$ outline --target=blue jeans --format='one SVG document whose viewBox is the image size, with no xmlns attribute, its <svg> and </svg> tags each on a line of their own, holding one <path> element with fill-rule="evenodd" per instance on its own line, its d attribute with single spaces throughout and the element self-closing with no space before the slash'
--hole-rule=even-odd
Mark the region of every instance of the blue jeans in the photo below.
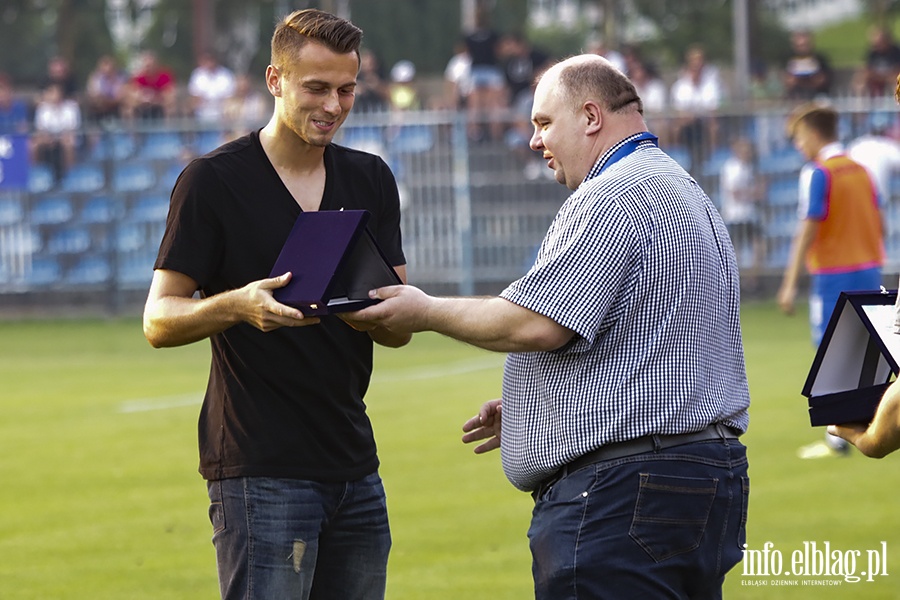
<svg viewBox="0 0 900 600">
<path fill-rule="evenodd" d="M 566 475 L 538 492 L 529 534 L 536 600 L 599 599 L 720 599 L 725 573 L 742 559 L 749 490 L 745 447 L 734 438 L 693 443 L 592 464 Z"/>
<path fill-rule="evenodd" d="M 384 490 L 379 475 L 375 473 L 358 481 L 337 484 L 301 480 L 258 478 L 235 478 L 208 482 L 210 520 L 213 527 L 221 596 L 225 600 L 317 599 L 382 600 L 385 594 L 386 568 L 391 542 Z"/>
</svg>

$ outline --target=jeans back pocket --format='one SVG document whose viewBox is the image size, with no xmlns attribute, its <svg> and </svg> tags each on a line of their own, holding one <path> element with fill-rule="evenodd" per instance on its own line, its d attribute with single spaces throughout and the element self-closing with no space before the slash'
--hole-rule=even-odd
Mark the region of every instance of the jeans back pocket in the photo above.
<svg viewBox="0 0 900 600">
<path fill-rule="evenodd" d="M 698 547 L 705 531 L 718 486 L 718 479 L 681 477 L 642 473 L 629 536 L 645 550 L 650 557 L 659 562 L 676 555 L 691 551 Z"/>
</svg>

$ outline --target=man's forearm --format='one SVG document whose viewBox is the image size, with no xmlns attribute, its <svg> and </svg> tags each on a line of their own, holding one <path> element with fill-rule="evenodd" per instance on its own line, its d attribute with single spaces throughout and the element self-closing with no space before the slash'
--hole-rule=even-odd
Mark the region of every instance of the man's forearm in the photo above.
<svg viewBox="0 0 900 600">
<path fill-rule="evenodd" d="M 498 297 L 483 298 L 432 298 L 424 316 L 424 328 L 488 350 L 502 352 L 523 352 L 556 350 L 572 338 L 572 332 L 544 316 Z"/>
<path fill-rule="evenodd" d="M 158 298 L 144 310 L 144 331 L 147 338 L 154 347 L 173 347 L 193 343 L 225 330 L 241 321 L 235 310 L 235 304 L 231 295 L 233 291 L 202 299 L 170 296 Z"/>
</svg>

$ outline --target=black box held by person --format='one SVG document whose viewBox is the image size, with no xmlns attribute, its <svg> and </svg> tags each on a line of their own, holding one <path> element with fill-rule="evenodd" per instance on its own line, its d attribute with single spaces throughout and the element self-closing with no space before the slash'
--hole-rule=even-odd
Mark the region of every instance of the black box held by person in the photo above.
<svg viewBox="0 0 900 600">
<path fill-rule="evenodd" d="M 879 291 L 842 292 L 828 323 L 802 392 L 808 399 L 811 426 L 870 422 L 884 392 L 898 372 L 898 360 L 900 356 L 900 334 L 895 333 L 895 323 L 897 292 L 883 289 Z"/>
<path fill-rule="evenodd" d="M 317 316 L 358 310 L 378 302 L 369 298 L 369 290 L 402 283 L 392 266 L 388 262 L 366 225 L 370 217 L 370 212 L 363 210 L 301 212 L 270 273 L 270 277 L 276 277 L 290 271 L 293 276 L 287 285 L 274 291 L 274 298 L 281 303 L 297 308 L 306 316 Z"/>
</svg>

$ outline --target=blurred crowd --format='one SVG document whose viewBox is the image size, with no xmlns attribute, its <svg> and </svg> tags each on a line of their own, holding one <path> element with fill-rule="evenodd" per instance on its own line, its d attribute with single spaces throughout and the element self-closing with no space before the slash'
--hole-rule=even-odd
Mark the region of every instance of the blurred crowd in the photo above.
<svg viewBox="0 0 900 600">
<path fill-rule="evenodd" d="M 199 124 L 237 131 L 264 124 L 271 113 L 271 99 L 254 86 L 246 75 L 236 74 L 222 64 L 212 52 L 201 55 L 187 82 L 180 85 L 171 69 L 160 62 L 154 51 L 143 51 L 130 69 L 125 69 L 110 55 L 100 57 L 82 86 L 76 81 L 68 60 L 60 55 L 51 58 L 43 81 L 33 93 L 21 93 L 7 75 L 0 73 L 0 134 L 30 134 L 29 152 L 32 163 L 41 163 L 50 166 L 58 180 L 76 162 L 76 153 L 87 141 L 82 134 L 87 125 L 120 126 L 138 122 L 144 124 L 176 118 L 192 118 Z"/>
<path fill-rule="evenodd" d="M 227 68 L 212 52 L 201 55 L 188 80 L 179 82 L 170 68 L 160 62 L 153 51 L 144 51 L 127 70 L 111 56 L 102 56 L 83 84 L 75 80 L 68 60 L 60 55 L 49 60 L 43 84 L 30 93 L 22 93 L 8 77 L 0 73 L 0 134 L 29 133 L 31 160 L 48 164 L 59 177 L 75 162 L 84 125 L 157 121 L 175 118 L 192 118 L 202 125 L 217 126 L 238 131 L 262 124 L 270 117 L 271 103 L 260 77 L 253 81 Z M 468 134 L 471 141 L 505 141 L 512 152 L 528 155 L 527 140 L 531 137 L 530 114 L 534 78 L 556 58 L 516 33 L 500 33 L 491 27 L 487 11 L 476 15 L 476 27 L 458 40 L 443 75 L 441 91 L 420 81 L 414 61 L 402 59 L 387 69 L 372 49 L 362 51 L 355 112 L 449 109 L 465 110 L 468 115 Z M 723 139 L 717 111 L 729 103 L 729 90 L 718 67 L 709 62 L 701 44 L 689 47 L 678 70 L 663 72 L 635 46 L 611 47 L 596 37 L 586 42 L 586 50 L 606 57 L 633 80 L 642 98 L 650 127 L 665 144 L 679 144 L 697 154 L 732 141 Z M 877 98 L 890 96 L 900 67 L 900 48 L 886 27 L 873 28 L 866 52 L 852 77 L 837 78 L 827 57 L 817 50 L 813 33 L 799 30 L 791 33 L 792 55 L 776 68 L 753 67 L 749 86 L 751 100 L 796 101 L 842 96 Z"/>
</svg>

